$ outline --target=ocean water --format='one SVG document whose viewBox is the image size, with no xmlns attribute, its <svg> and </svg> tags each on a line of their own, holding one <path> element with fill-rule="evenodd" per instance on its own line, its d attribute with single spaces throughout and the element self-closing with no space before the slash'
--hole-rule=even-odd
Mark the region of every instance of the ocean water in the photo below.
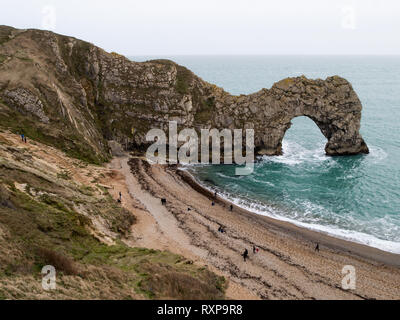
<svg viewBox="0 0 400 320">
<path fill-rule="evenodd" d="M 371 151 L 369 155 L 342 157 L 327 157 L 324 153 L 325 139 L 314 122 L 305 117 L 296 118 L 285 136 L 283 144 L 284 155 L 279 157 L 264 157 L 256 164 L 254 173 L 249 176 L 234 176 L 234 166 L 196 166 L 188 168 L 201 183 L 239 205 L 257 213 L 270 216 L 341 238 L 365 244 L 384 250 L 400 254 L 400 67 L 400 56 L 174 56 L 156 58 L 168 58 L 187 67 L 205 80 L 222 87 L 232 94 L 246 94 L 270 87 L 276 82 L 287 77 L 304 75 L 310 78 L 324 78 L 334 75 L 340 75 L 351 82 L 363 105 L 361 132 Z M 157 57 L 131 57 L 136 61 L 144 61 Z"/>
</svg>

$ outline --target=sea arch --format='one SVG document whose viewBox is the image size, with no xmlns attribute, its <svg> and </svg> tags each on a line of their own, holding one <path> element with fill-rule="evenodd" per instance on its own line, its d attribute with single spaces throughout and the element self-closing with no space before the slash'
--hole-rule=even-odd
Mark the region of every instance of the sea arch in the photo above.
<svg viewBox="0 0 400 320">
<path fill-rule="evenodd" d="M 258 108 L 257 112 L 262 121 L 261 125 L 255 127 L 256 134 L 255 143 L 257 153 L 267 155 L 282 155 L 282 142 L 287 130 L 291 127 L 293 119 L 302 116 L 307 117 L 313 121 L 327 140 L 325 151 L 327 155 L 335 156 L 344 155 L 367 154 L 369 150 L 360 133 L 362 105 L 360 101 L 349 82 L 342 78 L 336 76 L 321 80 L 310 80 L 304 77 L 289 78 L 277 83 L 269 90 L 264 90 L 258 94 L 257 100 L 265 102 Z"/>
</svg>

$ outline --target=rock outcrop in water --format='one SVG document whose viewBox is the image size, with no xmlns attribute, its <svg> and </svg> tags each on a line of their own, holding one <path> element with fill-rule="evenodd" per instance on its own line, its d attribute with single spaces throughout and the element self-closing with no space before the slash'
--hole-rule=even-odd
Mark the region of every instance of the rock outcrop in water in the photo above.
<svg viewBox="0 0 400 320">
<path fill-rule="evenodd" d="M 233 96 L 216 86 L 204 81 L 185 68 L 167 60 L 159 60 L 140 63 L 133 62 L 120 55 L 107 52 L 89 43 L 50 32 L 37 30 L 20 30 L 2 26 L 0 32 L 0 125 L 11 127 L 15 130 L 24 130 L 27 134 L 43 141 L 52 143 L 73 155 L 95 162 L 100 162 L 108 157 L 107 140 L 116 140 L 128 149 L 144 150 L 149 145 L 144 136 L 152 128 L 160 128 L 168 131 L 168 121 L 178 121 L 178 127 L 255 129 L 255 142 L 258 154 L 275 155 L 282 154 L 282 140 L 294 117 L 307 116 L 313 120 L 327 139 L 326 154 L 331 155 L 343 155 L 368 153 L 368 149 L 359 132 L 362 106 L 350 83 L 337 76 L 322 80 L 310 80 L 304 77 L 288 78 L 277 83 L 269 90 L 265 89 L 250 95 Z"/>
</svg>

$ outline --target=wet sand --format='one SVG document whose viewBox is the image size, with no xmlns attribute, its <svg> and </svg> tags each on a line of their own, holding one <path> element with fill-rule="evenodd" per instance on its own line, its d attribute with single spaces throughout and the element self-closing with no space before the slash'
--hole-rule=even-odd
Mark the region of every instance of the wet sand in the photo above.
<svg viewBox="0 0 400 320">
<path fill-rule="evenodd" d="M 161 247 L 183 255 L 201 264 L 207 265 L 214 271 L 225 276 L 231 282 L 226 296 L 236 299 L 400 299 L 400 256 L 362 245 L 338 239 L 284 222 L 252 213 L 237 207 L 230 213 L 229 203 L 219 198 L 215 199 L 213 194 L 196 183 L 189 174 L 175 167 L 151 166 L 145 161 L 138 159 L 125 158 L 116 159 L 121 165 L 113 165 L 125 178 L 126 185 L 132 198 L 143 205 L 143 218 L 139 217 L 139 225 L 134 227 L 141 233 L 139 242 L 144 245 L 148 242 L 154 246 L 159 243 Z M 342 288 L 342 268 L 347 265 L 355 266 L 356 273 L 356 290 L 346 290 Z M 246 248 L 250 253 L 249 258 L 245 263 L 241 255 Z M 253 254 L 253 244 L 261 250 L 257 254 Z M 161 205 L 161 198 L 167 199 L 166 207 Z M 320 244 L 320 251 L 315 253 L 316 242 Z M 218 232 L 219 225 L 224 227 L 225 233 Z M 210 204 L 214 199 L 215 207 Z"/>
</svg>

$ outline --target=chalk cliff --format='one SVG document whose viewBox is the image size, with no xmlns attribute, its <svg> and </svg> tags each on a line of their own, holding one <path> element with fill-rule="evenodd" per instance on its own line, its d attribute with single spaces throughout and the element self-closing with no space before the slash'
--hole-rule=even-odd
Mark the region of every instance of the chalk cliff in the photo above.
<svg viewBox="0 0 400 320">
<path fill-rule="evenodd" d="M 321 80 L 311 80 L 304 77 L 288 78 L 277 83 L 270 89 L 265 89 L 250 95 L 233 96 L 222 89 L 201 79 L 187 69 L 168 60 L 158 60 L 141 63 L 133 62 L 116 53 L 109 53 L 87 42 L 45 31 L 35 30 L 20 30 L 0 25 L 0 125 L 10 127 L 15 131 L 24 131 L 27 135 L 56 146 L 77 157 L 93 162 L 101 162 L 109 156 L 107 140 L 116 140 L 128 149 L 144 150 L 148 145 L 145 139 L 146 133 L 153 128 L 161 128 L 167 131 L 169 121 L 178 121 L 178 127 L 255 129 L 256 150 L 259 154 L 274 155 L 282 154 L 282 138 L 296 116 L 307 116 L 313 120 L 327 139 L 326 151 L 327 155 L 346 155 L 368 153 L 368 148 L 359 132 L 362 107 L 361 103 L 349 82 L 337 76 Z"/>
</svg>

